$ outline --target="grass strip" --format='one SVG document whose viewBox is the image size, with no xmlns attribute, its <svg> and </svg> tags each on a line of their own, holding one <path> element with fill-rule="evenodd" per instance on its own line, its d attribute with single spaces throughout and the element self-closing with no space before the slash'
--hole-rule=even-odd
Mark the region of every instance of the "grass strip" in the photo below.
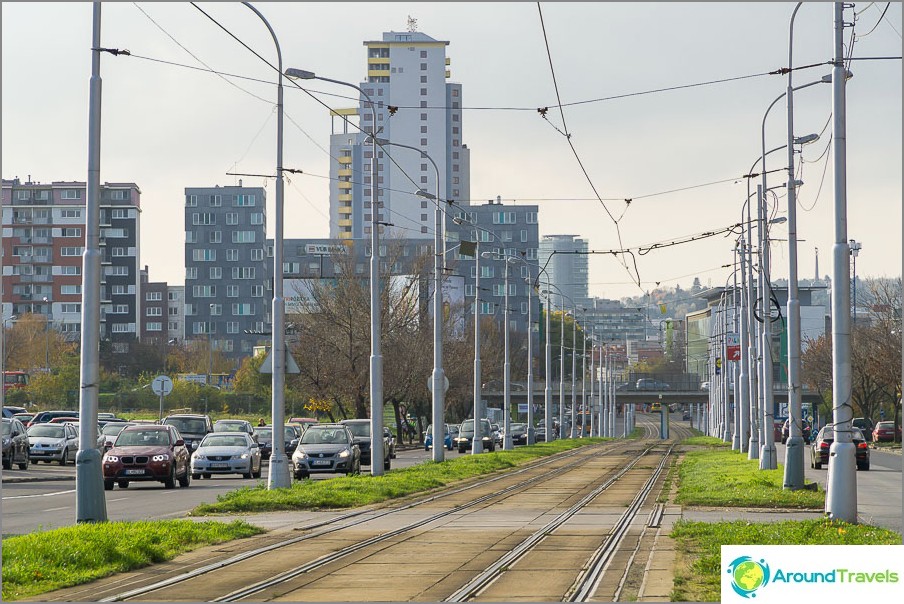
<svg viewBox="0 0 904 604">
<path fill-rule="evenodd" d="M 824 509 L 825 493 L 821 490 L 788 490 L 783 488 L 784 468 L 781 463 L 776 470 L 759 470 L 759 460 L 749 460 L 746 453 L 731 450 L 725 442 L 711 437 L 696 437 L 683 441 L 683 445 L 698 445 L 685 454 L 679 467 L 677 504 L 688 506 L 739 507 L 799 509 Z"/>
<path fill-rule="evenodd" d="M 520 447 L 513 450 L 464 456 L 437 463 L 429 461 L 413 466 L 390 471 L 379 477 L 364 475 L 339 477 L 329 480 L 309 480 L 295 481 L 290 487 L 270 490 L 262 483 L 252 487 L 246 487 L 220 495 L 215 503 L 198 505 L 190 514 L 194 516 L 286 510 L 304 510 L 337 509 L 362 506 L 433 490 L 465 479 L 515 467 L 535 459 L 610 439 L 598 438 L 566 439 Z"/>
<path fill-rule="evenodd" d="M 162 521 L 112 522 L 81 524 L 23 535 L 4 538 L 2 544 L 2 599 L 6 601 L 27 598 L 33 595 L 89 582 L 115 573 L 122 572 L 169 560 L 182 553 L 201 547 L 259 534 L 265 530 L 242 521 L 226 523 L 211 521 L 197 522 L 190 520 L 160 520 Z"/>
<path fill-rule="evenodd" d="M 899 545 L 902 537 L 896 532 L 868 525 L 855 525 L 827 519 L 801 520 L 770 523 L 753 523 L 742 520 L 715 523 L 680 521 L 676 522 L 670 535 L 675 541 L 677 556 L 673 590 L 670 596 L 672 601 L 691 602 L 720 602 L 721 580 L 721 545 Z"/>
</svg>

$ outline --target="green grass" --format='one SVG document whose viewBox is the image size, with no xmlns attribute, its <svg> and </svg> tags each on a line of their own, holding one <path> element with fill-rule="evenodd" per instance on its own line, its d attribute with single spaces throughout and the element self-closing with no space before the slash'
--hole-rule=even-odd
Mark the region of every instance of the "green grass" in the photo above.
<svg viewBox="0 0 904 604">
<path fill-rule="evenodd" d="M 2 544 L 2 599 L 6 601 L 27 598 L 36 594 L 89 582 L 102 577 L 172 559 L 178 554 L 204 546 L 259 534 L 264 530 L 241 521 L 226 523 L 209 521 L 199 522 L 188 520 L 168 520 L 164 521 L 118 522 L 82 524 L 24 535 L 4 538 Z"/>
<path fill-rule="evenodd" d="M 202 515 L 287 510 L 335 509 L 362 506 L 440 488 L 461 480 L 512 468 L 531 460 L 610 439 L 586 438 L 560 440 L 517 448 L 513 450 L 464 456 L 438 463 L 430 461 L 406 468 L 389 471 L 379 478 L 368 475 L 338 477 L 330 480 L 309 480 L 297 481 L 287 488 L 268 490 L 264 484 L 239 489 L 219 496 L 216 503 L 200 505 L 192 511 L 191 515 Z"/>
<path fill-rule="evenodd" d="M 780 463 L 776 470 L 759 470 L 759 460 L 749 460 L 746 453 L 731 450 L 723 441 L 709 437 L 695 437 L 684 441 L 684 444 L 703 446 L 687 452 L 680 466 L 678 474 L 678 493 L 675 503 L 687 506 L 742 507 L 810 509 L 823 509 L 825 498 L 824 491 L 800 490 L 794 491 L 783 489 L 784 469 Z"/>
<path fill-rule="evenodd" d="M 670 600 L 688 602 L 716 602 L 720 601 L 721 577 L 721 545 L 784 545 L 788 544 L 805 545 L 901 545 L 901 536 L 896 532 L 867 525 L 855 525 L 825 519 L 789 521 L 771 523 L 752 523 L 741 520 L 730 522 L 711 523 L 679 521 L 675 524 L 670 535 L 676 541 L 677 559 L 673 590 Z"/>
</svg>

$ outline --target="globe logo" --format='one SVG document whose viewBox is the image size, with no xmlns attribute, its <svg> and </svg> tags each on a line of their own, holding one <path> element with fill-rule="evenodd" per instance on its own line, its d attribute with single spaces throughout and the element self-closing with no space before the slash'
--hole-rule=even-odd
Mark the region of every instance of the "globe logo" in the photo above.
<svg viewBox="0 0 904 604">
<path fill-rule="evenodd" d="M 766 585 L 770 579 L 770 570 L 768 565 L 764 560 L 756 561 L 748 556 L 741 556 L 732 561 L 728 566 L 727 572 L 732 578 L 732 589 L 739 595 L 745 598 L 752 598 L 756 597 L 755 592 Z"/>
</svg>

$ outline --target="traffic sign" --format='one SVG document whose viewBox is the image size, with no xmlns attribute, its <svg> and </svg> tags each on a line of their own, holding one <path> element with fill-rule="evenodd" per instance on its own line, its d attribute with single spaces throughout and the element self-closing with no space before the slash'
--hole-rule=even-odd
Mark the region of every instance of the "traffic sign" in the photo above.
<svg viewBox="0 0 904 604">
<path fill-rule="evenodd" d="M 433 380 L 432 376 L 427 378 L 427 387 L 432 394 L 433 390 Z M 449 381 L 447 376 L 443 375 L 444 383 L 444 393 L 448 391 L 449 387 Z"/>
<path fill-rule="evenodd" d="M 153 392 L 158 395 L 167 396 L 172 392 L 173 386 L 172 380 L 167 375 L 160 375 L 153 380 L 151 386 Z"/>
</svg>

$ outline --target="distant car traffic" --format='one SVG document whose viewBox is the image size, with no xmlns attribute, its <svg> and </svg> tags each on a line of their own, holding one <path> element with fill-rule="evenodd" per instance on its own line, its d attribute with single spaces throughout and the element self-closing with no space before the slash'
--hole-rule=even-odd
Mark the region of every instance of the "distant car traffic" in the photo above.
<svg viewBox="0 0 904 604">
<path fill-rule="evenodd" d="M 234 419 L 223 419 L 213 422 L 213 432 L 241 432 L 252 436 L 254 432 L 254 429 L 250 422 L 246 420 Z"/>
<path fill-rule="evenodd" d="M 55 461 L 64 466 L 69 462 L 75 462 L 79 446 L 78 430 L 71 424 L 60 424 L 40 423 L 34 425 L 27 429 L 30 446 L 30 458 L 32 465 L 42 460 L 48 463 Z"/>
<path fill-rule="evenodd" d="M 804 419 L 802 422 L 802 434 L 805 444 L 810 444 L 811 438 L 811 427 L 810 422 Z M 790 435 L 790 418 L 787 418 L 783 424 L 781 430 L 781 435 L 780 439 L 782 444 L 785 444 Z"/>
<path fill-rule="evenodd" d="M 460 427 L 459 435 L 453 441 L 453 446 L 458 448 L 459 453 L 464 453 L 472 448 L 472 441 L 475 435 L 474 419 L 468 419 L 463 421 Z M 483 450 L 491 452 L 495 451 L 495 442 L 491 425 L 488 419 L 481 419 L 479 422 L 480 437 L 483 446 Z"/>
<path fill-rule="evenodd" d="M 448 424 L 444 424 L 444 433 L 443 446 L 450 451 L 453 450 L 452 437 Z M 431 423 L 427 428 L 425 435 L 425 443 L 424 448 L 426 452 L 433 448 L 433 427 Z"/>
<path fill-rule="evenodd" d="M 294 477 L 298 480 L 309 478 L 312 473 L 343 473 L 347 475 L 361 473 L 361 455 L 359 447 L 355 443 L 355 438 L 347 426 L 340 424 L 317 424 L 310 426 L 305 430 L 291 459 Z"/>
<path fill-rule="evenodd" d="M 28 467 L 30 459 L 30 453 L 29 440 L 25 426 L 20 420 L 14 417 L 2 417 L 2 468 L 9 470 L 15 464 L 20 470 L 24 470 Z"/>
<path fill-rule="evenodd" d="M 372 460 L 371 439 L 371 421 L 368 419 L 349 419 L 338 422 L 350 430 L 354 438 L 354 443 L 358 445 L 361 453 L 361 465 L 371 465 L 375 462 L 379 464 L 379 460 Z M 391 469 L 391 461 L 388 440 L 384 432 L 383 439 L 383 465 L 385 471 Z"/>
<path fill-rule="evenodd" d="M 261 453 L 258 445 L 248 433 L 235 431 L 225 432 L 219 432 L 215 431 L 204 438 L 191 456 L 191 470 L 192 478 L 197 479 L 201 477 L 210 478 L 214 474 L 241 474 L 245 479 L 261 478 Z"/>
<path fill-rule="evenodd" d="M 526 445 L 528 438 L 527 429 L 528 431 L 528 425 L 524 423 L 510 423 L 510 432 L 513 445 Z"/>
<path fill-rule="evenodd" d="M 670 390 L 671 386 L 667 383 L 650 378 L 642 378 L 637 380 L 636 385 L 636 390 L 643 391 L 651 391 Z"/>
<path fill-rule="evenodd" d="M 388 440 L 389 446 L 389 455 L 391 459 L 396 459 L 396 440 L 394 435 L 388 427 L 384 427 L 384 438 Z"/>
<path fill-rule="evenodd" d="M 162 424 L 174 426 L 178 431 L 185 443 L 186 447 L 190 452 L 194 450 L 205 436 L 213 431 L 213 426 L 209 416 L 200 414 L 175 414 L 167 416 L 163 419 Z"/>
<path fill-rule="evenodd" d="M 901 442 L 902 436 L 902 431 L 900 427 L 896 427 L 893 421 L 879 421 L 876 425 L 872 433 L 872 441 L 877 443 L 880 442 Z"/>
<path fill-rule="evenodd" d="M 865 435 L 871 435 L 875 427 L 871 419 L 862 417 L 856 417 L 858 418 L 853 418 L 852 423 L 853 427 L 859 428 L 863 433 Z"/>
<path fill-rule="evenodd" d="M 168 490 L 174 488 L 177 481 L 181 487 L 188 487 L 191 480 L 190 454 L 180 433 L 173 425 L 135 425 L 124 428 L 117 437 L 112 448 L 104 455 L 102 464 L 105 490 L 112 490 L 116 483 L 121 489 L 128 488 L 130 481 L 161 481 Z"/>
<path fill-rule="evenodd" d="M 127 426 L 136 425 L 135 423 L 129 422 L 109 422 L 103 426 L 100 432 L 104 439 L 104 443 L 103 447 L 105 450 L 111 448 L 118 434 Z"/>
<path fill-rule="evenodd" d="M 833 424 L 826 424 L 819 432 L 811 447 L 811 467 L 817 469 L 821 469 L 823 465 L 828 465 L 830 448 L 834 440 L 834 428 Z M 852 441 L 855 446 L 855 457 L 857 470 L 870 470 L 870 452 L 869 447 L 861 430 L 857 428 L 851 428 L 851 432 Z"/>
</svg>

